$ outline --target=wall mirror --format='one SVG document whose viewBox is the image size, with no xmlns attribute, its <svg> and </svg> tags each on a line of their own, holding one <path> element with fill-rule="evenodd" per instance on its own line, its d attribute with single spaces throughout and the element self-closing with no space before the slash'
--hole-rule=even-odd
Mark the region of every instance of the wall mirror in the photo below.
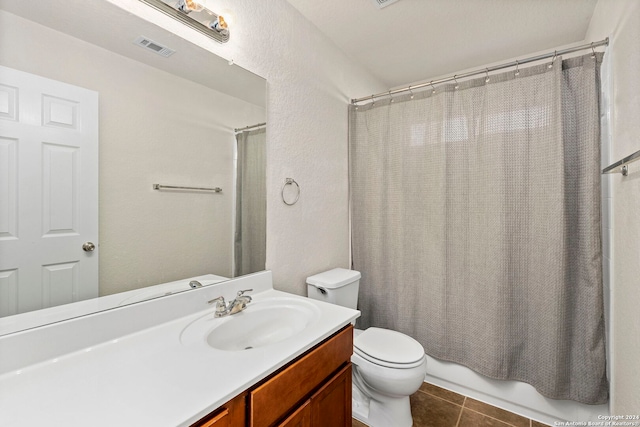
<svg viewBox="0 0 640 427">
<path fill-rule="evenodd" d="M 266 80 L 103 0 L 0 1 L 0 129 L 0 335 L 11 332 L 189 289 L 189 282 L 194 278 L 204 285 L 264 269 L 265 237 L 260 225 L 265 223 L 264 152 L 265 126 L 235 134 L 237 129 L 265 122 Z M 154 184 L 187 189 L 154 188 Z M 200 190 L 218 187 L 221 191 Z"/>
</svg>

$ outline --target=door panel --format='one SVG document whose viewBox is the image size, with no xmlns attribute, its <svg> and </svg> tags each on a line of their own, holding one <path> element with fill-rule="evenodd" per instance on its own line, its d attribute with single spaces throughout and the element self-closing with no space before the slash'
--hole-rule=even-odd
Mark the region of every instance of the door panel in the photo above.
<svg viewBox="0 0 640 427">
<path fill-rule="evenodd" d="M 98 246 L 98 93 L 85 89 L 0 66 L 0 317 L 76 301 L 98 296 L 98 248 L 92 252 L 84 252 L 81 245 L 89 240 Z"/>
<path fill-rule="evenodd" d="M 17 238 L 18 219 L 17 190 L 17 184 L 18 180 L 17 171 L 17 139 L 0 138 L 0 184 L 0 218 L 0 239 L 4 240 Z"/>
<path fill-rule="evenodd" d="M 75 147 L 70 147 L 44 143 L 42 147 L 43 153 L 42 158 L 43 174 L 42 178 L 43 200 L 42 220 L 44 236 L 48 237 L 54 234 L 68 233 L 73 234 L 78 234 L 77 218 L 78 214 L 77 197 L 78 161 L 79 149 Z"/>
</svg>

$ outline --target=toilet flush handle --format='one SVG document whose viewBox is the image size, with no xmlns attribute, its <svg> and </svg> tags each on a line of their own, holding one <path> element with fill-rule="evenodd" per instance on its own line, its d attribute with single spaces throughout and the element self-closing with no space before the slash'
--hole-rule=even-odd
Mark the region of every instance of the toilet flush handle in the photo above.
<svg viewBox="0 0 640 427">
<path fill-rule="evenodd" d="M 326 289 L 315 284 L 307 283 L 311 286 L 317 289 L 322 295 L 326 295 L 327 294 L 327 290 Z"/>
</svg>

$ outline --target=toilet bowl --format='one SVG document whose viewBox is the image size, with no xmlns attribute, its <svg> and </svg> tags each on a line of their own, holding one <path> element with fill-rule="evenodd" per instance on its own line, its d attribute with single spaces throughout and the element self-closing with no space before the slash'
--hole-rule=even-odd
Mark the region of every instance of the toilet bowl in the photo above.
<svg viewBox="0 0 640 427">
<path fill-rule="evenodd" d="M 354 329 L 354 350 L 351 360 L 353 365 L 352 384 L 352 416 L 370 427 L 411 427 L 413 423 L 410 406 L 409 396 L 417 391 L 424 380 L 426 373 L 426 356 L 420 343 L 405 334 L 387 329 L 371 327 L 365 330 Z M 338 268 L 307 278 L 308 297 L 356 309 L 360 272 Z"/>
<path fill-rule="evenodd" d="M 351 359 L 353 367 L 352 406 L 353 416 L 360 421 L 372 427 L 410 427 L 413 423 L 411 413 L 409 396 L 417 391 L 424 380 L 426 372 L 426 358 L 423 347 L 412 338 L 392 330 L 371 327 L 363 331 L 354 330 L 354 353 Z"/>
</svg>

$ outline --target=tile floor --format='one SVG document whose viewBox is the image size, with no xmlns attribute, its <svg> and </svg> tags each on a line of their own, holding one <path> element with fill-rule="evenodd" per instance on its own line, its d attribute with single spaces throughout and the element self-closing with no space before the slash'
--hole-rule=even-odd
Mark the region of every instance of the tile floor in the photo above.
<svg viewBox="0 0 640 427">
<path fill-rule="evenodd" d="M 414 421 L 414 427 L 546 427 L 546 425 L 470 398 L 425 382 L 419 390 L 411 396 L 411 404 Z M 365 427 L 358 421 L 353 419 L 352 427 Z"/>
</svg>

